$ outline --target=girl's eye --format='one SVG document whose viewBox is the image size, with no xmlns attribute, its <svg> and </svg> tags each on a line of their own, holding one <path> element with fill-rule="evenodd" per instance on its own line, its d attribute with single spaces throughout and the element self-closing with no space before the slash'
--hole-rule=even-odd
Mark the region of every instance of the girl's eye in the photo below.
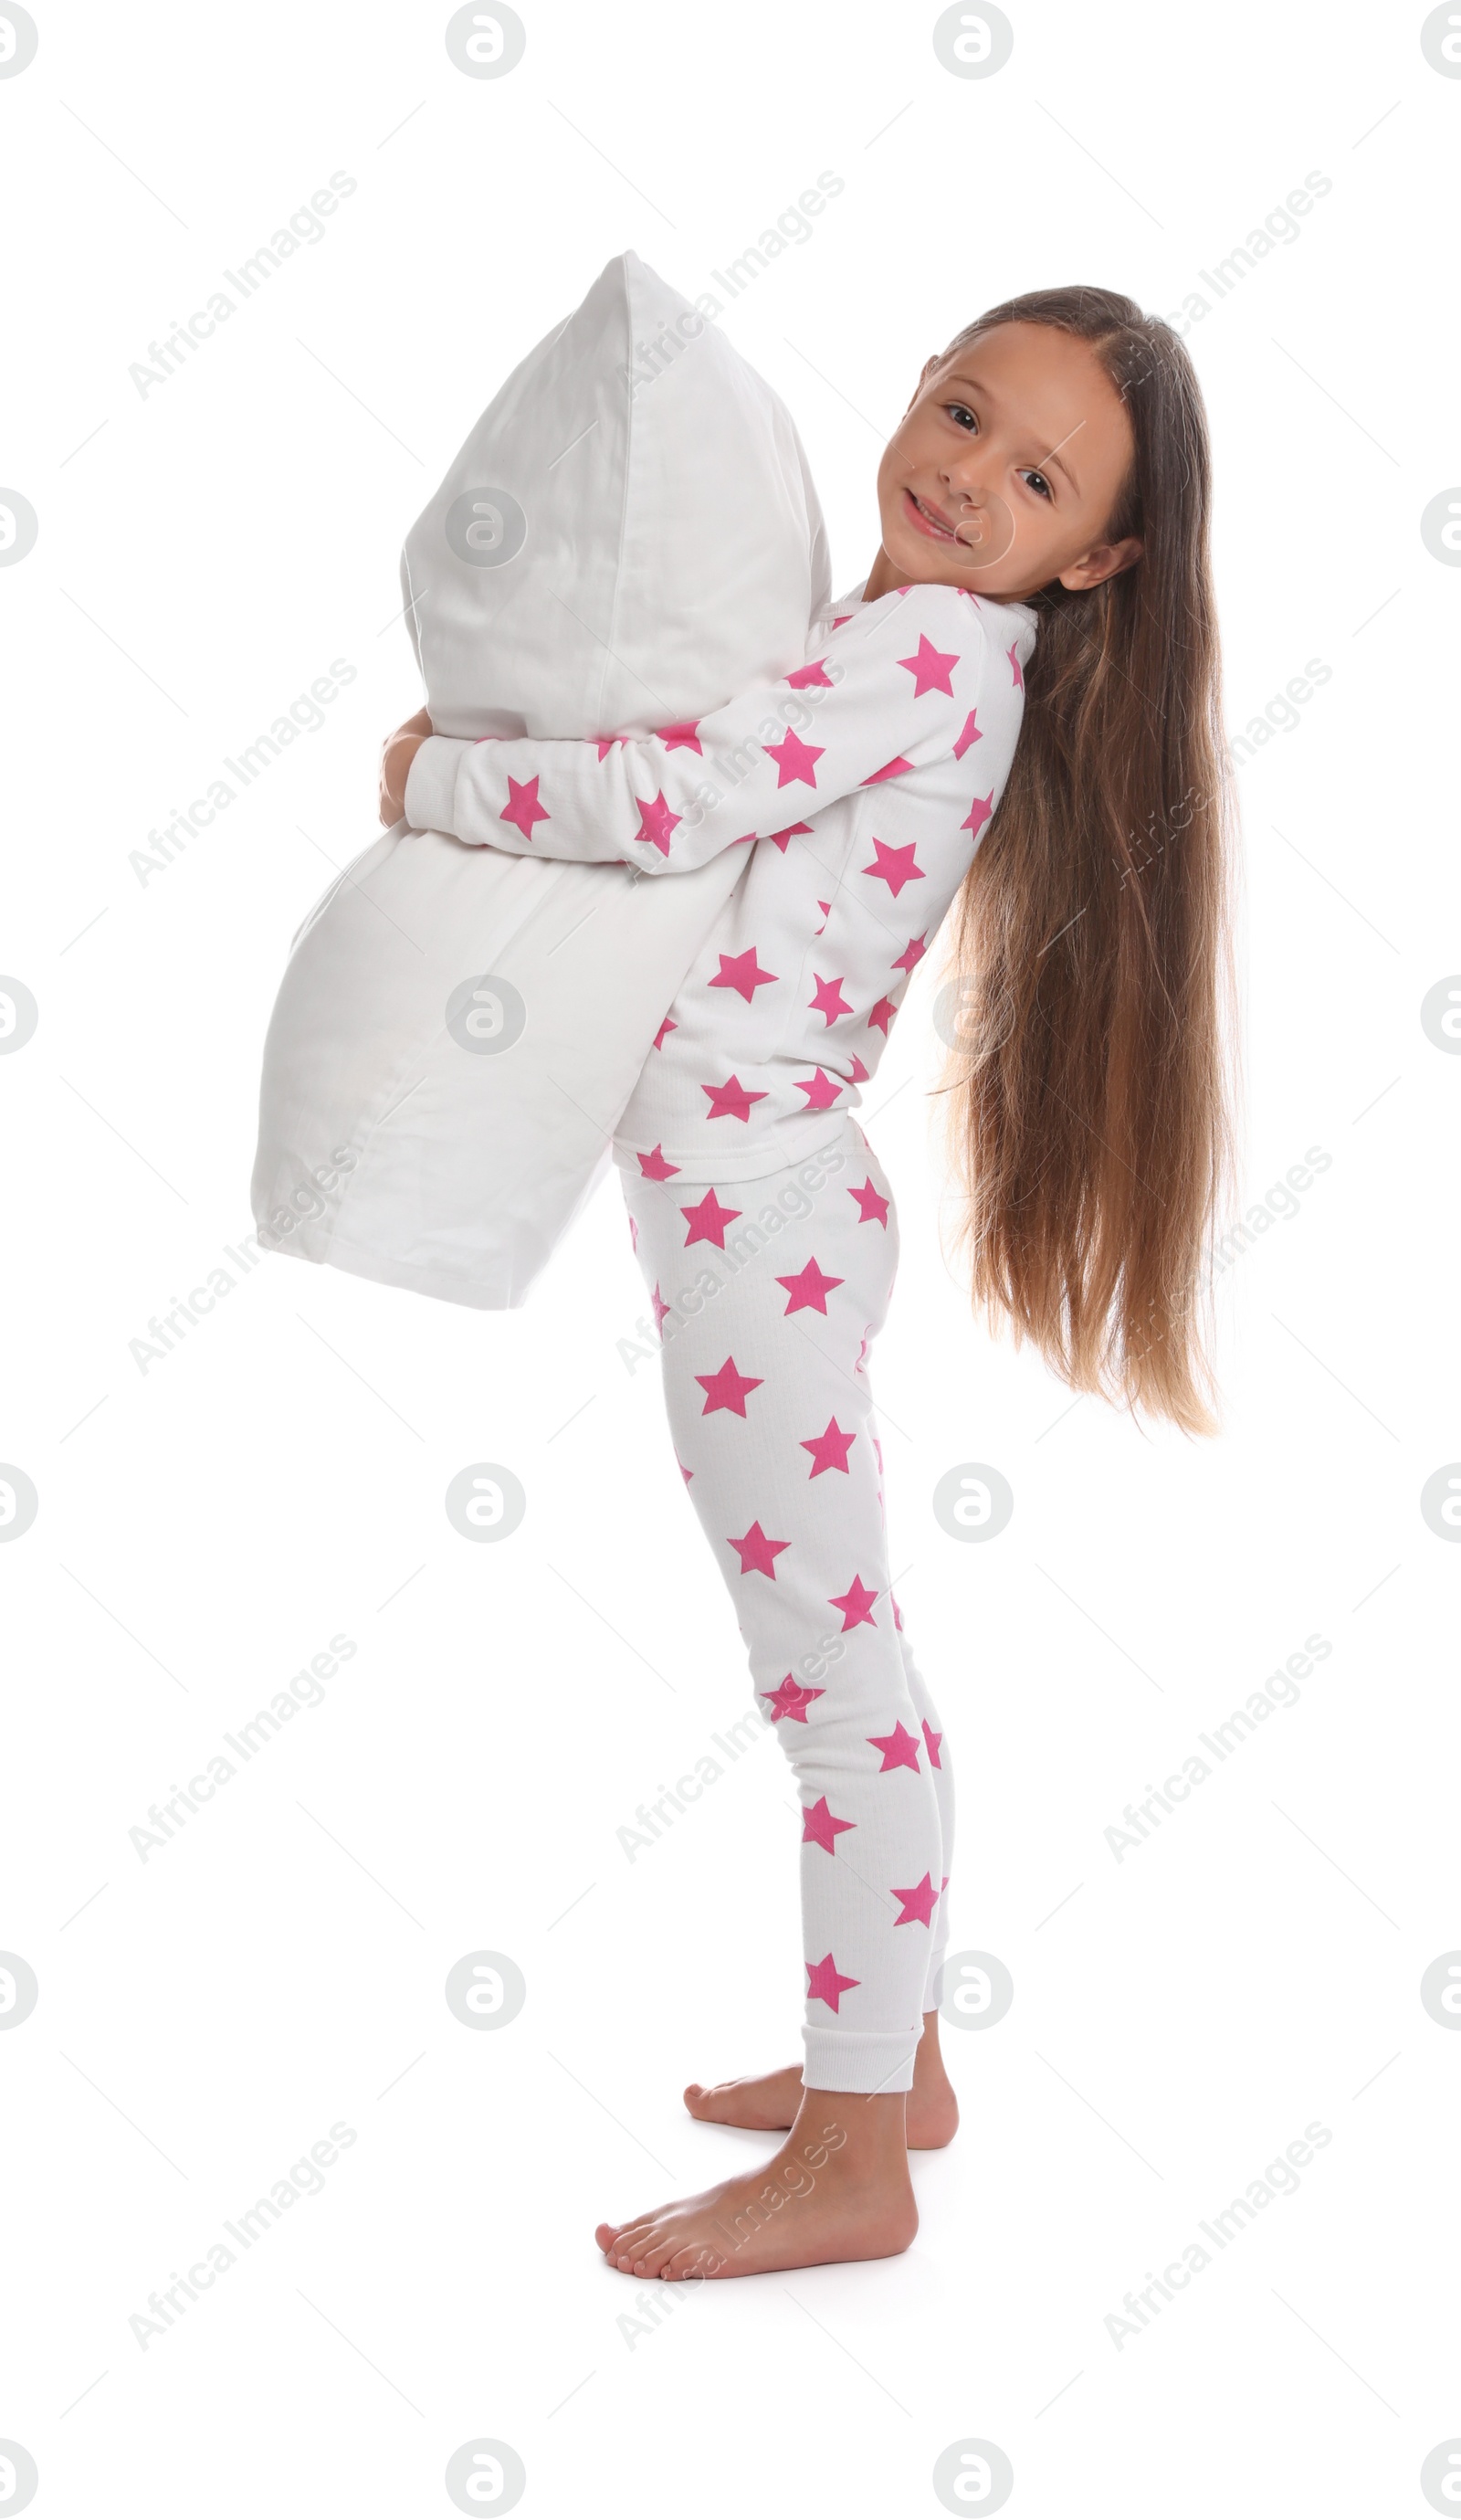
<svg viewBox="0 0 1461 2520">
<path fill-rule="evenodd" d="M 954 403 L 945 407 L 949 414 L 960 428 L 977 428 L 977 420 L 969 407 L 959 403 Z"/>
<path fill-rule="evenodd" d="M 1053 495 L 1045 475 L 1036 471 L 1029 471 L 1022 476 L 1037 493 L 1047 501 L 1051 500 Z"/>
</svg>

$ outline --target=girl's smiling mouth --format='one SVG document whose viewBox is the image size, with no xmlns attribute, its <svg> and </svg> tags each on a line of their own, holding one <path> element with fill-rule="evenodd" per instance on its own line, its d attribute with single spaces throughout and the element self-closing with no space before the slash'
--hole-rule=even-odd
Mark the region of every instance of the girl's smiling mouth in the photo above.
<svg viewBox="0 0 1461 2520">
<path fill-rule="evenodd" d="M 907 487 L 904 492 L 905 510 L 909 522 L 928 537 L 951 543 L 956 542 L 958 537 L 941 515 L 921 501 Z"/>
</svg>

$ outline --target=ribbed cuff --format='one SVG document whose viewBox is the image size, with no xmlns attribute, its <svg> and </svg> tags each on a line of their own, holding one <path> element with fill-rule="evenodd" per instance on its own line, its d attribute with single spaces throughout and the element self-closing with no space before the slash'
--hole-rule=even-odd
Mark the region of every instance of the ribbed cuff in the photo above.
<svg viewBox="0 0 1461 2520">
<path fill-rule="evenodd" d="M 911 2031 L 866 2032 L 808 2026 L 803 2029 L 805 2055 L 803 2082 L 806 2089 L 872 2095 L 908 2092 L 912 2086 L 916 2048 L 922 2033 L 921 2019 Z"/>
<path fill-rule="evenodd" d="M 469 746 L 468 740 L 430 736 L 420 745 L 412 761 L 403 801 L 406 819 L 414 830 L 452 832 L 457 771 L 460 760 Z"/>
</svg>

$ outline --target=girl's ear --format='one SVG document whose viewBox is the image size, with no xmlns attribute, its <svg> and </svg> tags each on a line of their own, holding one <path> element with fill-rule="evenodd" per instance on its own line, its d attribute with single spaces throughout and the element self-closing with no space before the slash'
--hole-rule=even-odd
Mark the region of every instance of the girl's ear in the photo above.
<svg viewBox="0 0 1461 2520">
<path fill-rule="evenodd" d="M 1096 545 L 1081 560 L 1059 573 L 1059 583 L 1073 592 L 1088 589 L 1133 565 L 1142 556 L 1142 544 L 1137 537 L 1127 537 L 1115 543 Z"/>
</svg>

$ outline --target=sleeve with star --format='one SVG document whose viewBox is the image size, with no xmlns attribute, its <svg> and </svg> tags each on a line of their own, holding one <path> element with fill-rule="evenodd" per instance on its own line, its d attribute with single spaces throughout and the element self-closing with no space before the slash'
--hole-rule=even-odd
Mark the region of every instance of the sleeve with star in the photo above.
<svg viewBox="0 0 1461 2520">
<path fill-rule="evenodd" d="M 986 606 L 949 587 L 910 586 L 844 617 L 808 663 L 774 684 L 759 684 L 697 721 L 643 737 L 594 740 L 427 738 L 415 756 L 405 793 L 406 818 L 413 828 L 445 831 L 466 842 L 554 859 L 627 862 L 652 874 L 692 870 L 737 841 L 778 834 L 847 794 L 953 752 L 986 679 L 1006 664 L 990 630 Z"/>
</svg>

